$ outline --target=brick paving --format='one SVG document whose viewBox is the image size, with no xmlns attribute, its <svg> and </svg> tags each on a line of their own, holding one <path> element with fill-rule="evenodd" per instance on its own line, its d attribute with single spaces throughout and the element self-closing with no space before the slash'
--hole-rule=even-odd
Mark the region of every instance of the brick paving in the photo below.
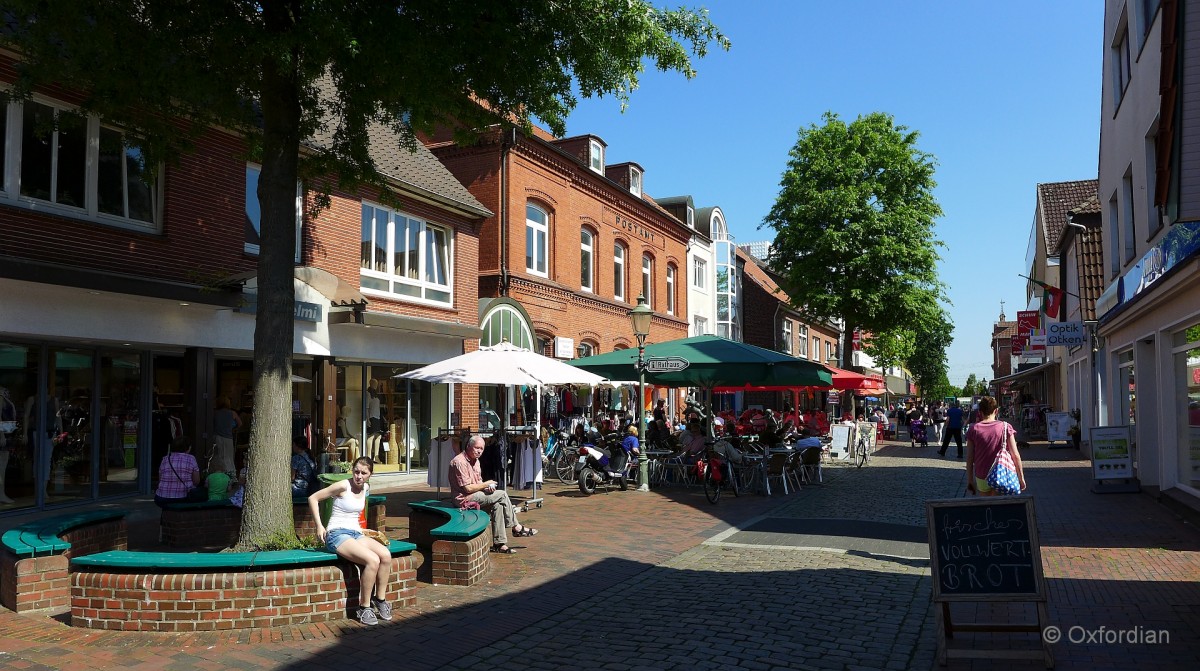
<svg viewBox="0 0 1200 671">
<path fill-rule="evenodd" d="M 925 499 L 960 497 L 965 482 L 960 461 L 937 458 L 935 450 L 889 444 L 863 469 L 835 465 L 825 468 L 825 483 L 785 497 L 727 496 L 713 507 L 698 489 L 666 488 L 647 494 L 614 491 L 585 498 L 572 488 L 549 484 L 544 508 L 529 511 L 522 520 L 542 530 L 535 539 L 520 539 L 517 556 L 494 557 L 495 568 L 484 584 L 471 588 L 419 586 L 417 607 L 374 629 L 347 622 L 223 634 L 167 635 L 75 630 L 48 616 L 0 613 L 0 668 L 7 669 L 331 669 L 380 659 L 404 669 L 459 669 L 482 665 L 498 669 L 602 668 L 607 669 L 934 669 L 935 640 L 928 559 L 888 555 L 885 545 L 821 542 L 822 550 L 782 544 L 740 530 L 759 523 L 779 530 L 818 522 L 851 540 L 889 525 L 925 526 Z M 1061 628 L 1065 639 L 1054 647 L 1058 669 L 1194 668 L 1200 644 L 1200 532 L 1143 495 L 1091 495 L 1088 464 L 1073 450 L 1051 450 L 1036 444 L 1025 452 L 1031 493 L 1035 498 L 1049 598 L 1050 623 Z M 1112 630 L 1138 626 L 1169 632 L 1169 645 L 1066 641 L 1072 626 L 1084 637 L 1103 625 Z M 423 487 L 388 493 L 390 533 L 405 536 L 408 501 L 430 497 Z M 1013 617 L 1006 607 L 979 607 L 964 615 Z M 988 645 L 1028 646 L 1031 641 L 1012 636 Z M 984 668 L 982 662 L 952 661 L 950 669 Z M 1002 662 L 1008 668 L 1041 668 L 1041 664 Z"/>
</svg>

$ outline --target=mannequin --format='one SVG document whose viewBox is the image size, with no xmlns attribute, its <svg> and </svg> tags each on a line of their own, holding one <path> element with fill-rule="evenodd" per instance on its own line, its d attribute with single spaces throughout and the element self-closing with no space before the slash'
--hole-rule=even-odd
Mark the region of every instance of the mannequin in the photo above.
<svg viewBox="0 0 1200 671">
<path fill-rule="evenodd" d="M 7 504 L 15 502 L 5 493 L 5 475 L 13 445 L 12 441 L 16 440 L 16 424 L 17 412 L 16 407 L 10 397 L 8 388 L 0 387 L 0 504 Z"/>
<path fill-rule="evenodd" d="M 384 430 L 384 423 L 382 417 L 380 396 L 378 392 L 378 381 L 372 378 L 368 383 L 368 425 L 367 452 L 366 456 L 370 456 L 374 461 L 379 461 Z"/>
<path fill-rule="evenodd" d="M 52 438 L 62 432 L 62 426 L 60 412 L 60 404 L 55 388 L 52 383 L 47 390 L 45 410 L 45 431 L 39 436 L 36 432 L 37 414 L 35 406 L 37 395 L 30 395 L 26 400 L 24 408 L 24 421 L 23 425 L 27 438 L 27 446 L 36 463 L 40 461 L 47 474 L 49 472 L 53 454 Z"/>
<path fill-rule="evenodd" d="M 360 441 L 359 437 L 350 430 L 349 424 L 347 419 L 350 414 L 350 407 L 343 407 L 340 410 L 336 425 L 336 444 L 338 448 L 345 447 L 347 450 L 347 457 L 346 461 L 353 463 L 360 456 L 359 451 Z"/>
</svg>

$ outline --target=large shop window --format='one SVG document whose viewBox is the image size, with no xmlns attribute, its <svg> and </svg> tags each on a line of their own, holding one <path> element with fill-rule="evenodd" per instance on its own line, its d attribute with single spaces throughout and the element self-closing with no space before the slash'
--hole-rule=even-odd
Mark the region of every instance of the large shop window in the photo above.
<svg viewBox="0 0 1200 671">
<path fill-rule="evenodd" d="M 1175 415 L 1177 419 L 1178 469 L 1177 484 L 1200 496 L 1200 322 L 1175 334 L 1173 344 L 1176 387 L 1175 396 Z"/>
<path fill-rule="evenodd" d="M 144 151 L 138 140 L 113 127 L 102 125 L 97 116 L 82 116 L 67 109 L 39 101 L 8 102 L 7 97 L 0 97 L 0 106 L 4 111 L 0 137 L 5 147 L 0 194 L 14 202 L 74 218 L 80 218 L 122 227 L 156 232 L 161 228 L 162 172 L 160 165 L 148 165 Z"/>
<path fill-rule="evenodd" d="M 244 231 L 245 235 L 244 251 L 248 254 L 258 255 L 260 251 L 261 211 L 260 203 L 257 191 L 261 172 L 261 167 L 249 163 L 246 168 L 245 211 Z M 302 184 L 298 181 L 296 190 L 295 207 L 296 238 L 294 254 L 295 263 L 301 263 L 301 253 L 303 210 L 303 193 Z"/>
<path fill-rule="evenodd" d="M 362 289 L 386 294 L 391 297 L 446 305 L 452 303 L 451 234 L 449 230 L 405 214 L 378 206 L 364 203 L 362 207 L 362 239 L 360 263 Z"/>
</svg>

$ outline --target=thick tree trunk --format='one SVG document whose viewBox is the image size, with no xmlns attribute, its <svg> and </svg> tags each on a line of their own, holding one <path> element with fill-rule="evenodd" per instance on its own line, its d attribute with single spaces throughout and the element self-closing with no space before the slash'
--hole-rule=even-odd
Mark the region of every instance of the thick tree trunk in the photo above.
<svg viewBox="0 0 1200 671">
<path fill-rule="evenodd" d="M 258 190 L 261 205 L 260 250 L 258 265 L 258 293 L 254 347 L 254 412 L 250 440 L 250 455 L 239 548 L 259 547 L 264 543 L 295 537 L 292 514 L 290 459 L 294 292 L 293 283 L 296 240 L 296 194 L 300 112 L 298 85 L 293 71 L 282 71 L 277 62 L 264 63 L 261 105 L 264 124 L 263 158 Z"/>
</svg>

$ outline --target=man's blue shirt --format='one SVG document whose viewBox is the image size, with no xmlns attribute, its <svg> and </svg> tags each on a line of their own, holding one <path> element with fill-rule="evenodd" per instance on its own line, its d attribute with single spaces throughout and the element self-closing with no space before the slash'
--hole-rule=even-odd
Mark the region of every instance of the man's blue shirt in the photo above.
<svg viewBox="0 0 1200 671">
<path fill-rule="evenodd" d="M 955 429 L 962 429 L 963 411 L 960 407 L 955 406 L 950 408 L 947 412 L 947 422 L 948 428 Z"/>
</svg>

